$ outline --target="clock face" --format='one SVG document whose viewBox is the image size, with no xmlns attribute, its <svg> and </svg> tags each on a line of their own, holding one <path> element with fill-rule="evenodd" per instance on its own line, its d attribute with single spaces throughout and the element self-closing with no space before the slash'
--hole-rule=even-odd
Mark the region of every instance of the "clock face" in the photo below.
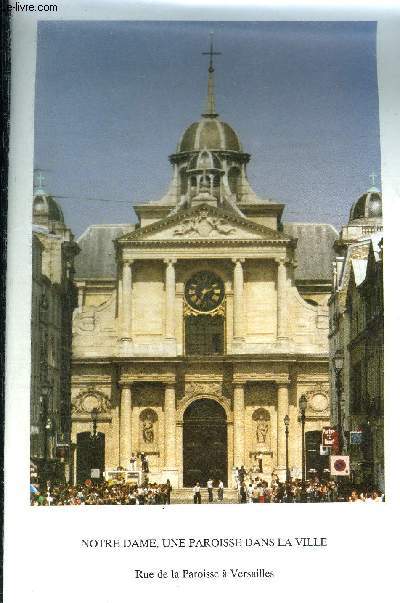
<svg viewBox="0 0 400 603">
<path fill-rule="evenodd" d="M 211 272 L 201 271 L 191 276 L 188 280 L 185 287 L 185 297 L 186 301 L 194 310 L 205 313 L 213 310 L 221 304 L 224 298 L 224 285 L 222 279 Z"/>
</svg>

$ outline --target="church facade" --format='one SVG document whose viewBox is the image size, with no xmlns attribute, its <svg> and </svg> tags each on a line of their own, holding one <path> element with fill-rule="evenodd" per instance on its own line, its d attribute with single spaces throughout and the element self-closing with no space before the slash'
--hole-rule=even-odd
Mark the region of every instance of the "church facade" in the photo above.
<svg viewBox="0 0 400 603">
<path fill-rule="evenodd" d="M 78 305 L 73 317 L 72 400 L 72 441 L 74 445 L 74 474 L 76 482 L 88 477 L 84 450 L 92 429 L 93 408 L 96 414 L 96 428 L 101 437 L 101 469 L 130 468 L 131 453 L 144 452 L 149 460 L 149 481 L 165 482 L 168 478 L 175 487 L 188 487 L 215 477 L 232 487 L 234 467 L 252 468 L 269 481 L 274 471 L 284 478 L 287 463 L 293 477 L 301 477 L 302 453 L 298 404 L 301 394 L 307 395 L 306 426 L 307 468 L 319 472 L 321 431 L 330 421 L 328 350 L 328 301 L 331 289 L 333 245 L 338 233 L 330 225 L 283 223 L 284 205 L 268 198 L 259 198 L 250 186 L 245 169 L 251 157 L 243 149 L 237 134 L 216 112 L 213 85 L 213 63 L 209 67 L 206 109 L 199 121 L 188 126 L 170 160 L 174 174 L 167 194 L 159 200 L 133 206 L 138 218 L 137 224 L 91 226 L 78 240 L 81 251 L 76 260 L 75 284 L 78 291 Z M 286 453 L 285 416 L 289 419 L 288 449 Z"/>
</svg>

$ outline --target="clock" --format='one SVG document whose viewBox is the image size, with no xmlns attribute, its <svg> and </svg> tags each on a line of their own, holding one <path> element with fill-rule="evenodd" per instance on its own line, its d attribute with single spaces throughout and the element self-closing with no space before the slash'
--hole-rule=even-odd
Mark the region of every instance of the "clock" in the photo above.
<svg viewBox="0 0 400 603">
<path fill-rule="evenodd" d="M 206 271 L 201 271 L 191 276 L 186 283 L 185 290 L 185 300 L 190 307 L 200 313 L 207 313 L 217 308 L 222 302 L 224 298 L 224 285 L 222 279 L 213 273 Z"/>
</svg>

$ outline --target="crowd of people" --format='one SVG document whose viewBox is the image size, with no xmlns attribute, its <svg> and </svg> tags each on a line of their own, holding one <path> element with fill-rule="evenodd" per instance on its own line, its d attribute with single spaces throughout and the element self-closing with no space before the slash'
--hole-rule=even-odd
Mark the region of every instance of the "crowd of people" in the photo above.
<svg viewBox="0 0 400 603">
<path fill-rule="evenodd" d="M 119 482 L 105 482 L 95 483 L 91 480 L 87 480 L 84 484 L 75 486 L 65 485 L 53 485 L 48 482 L 45 488 L 31 487 L 31 505 L 35 506 L 106 505 L 170 505 L 172 488 L 168 479 L 165 484 L 145 483 L 141 485 Z"/>
<path fill-rule="evenodd" d="M 291 479 L 285 482 L 281 481 L 276 473 L 272 473 L 270 482 L 265 481 L 253 472 L 246 470 L 244 466 L 234 468 L 234 477 L 238 494 L 238 503 L 290 503 L 305 502 L 310 503 L 333 502 L 384 502 L 384 494 L 377 488 L 353 488 L 346 482 L 340 482 L 330 479 L 319 479 L 316 475 L 303 483 L 301 479 Z"/>
<path fill-rule="evenodd" d="M 234 471 L 237 495 L 232 499 L 232 495 L 227 502 L 248 503 L 292 503 L 305 502 L 310 503 L 333 502 L 384 502 L 384 495 L 380 490 L 373 488 L 353 488 L 346 482 L 341 483 L 330 479 L 320 480 L 316 476 L 304 483 L 299 478 L 283 482 L 274 472 L 269 483 L 261 477 L 246 471 L 243 467 Z M 43 488 L 36 484 L 31 484 L 31 506 L 94 505 L 167 505 L 171 503 L 172 486 L 169 480 L 162 484 L 150 483 L 146 474 L 142 484 L 125 482 L 123 478 L 109 481 L 99 481 L 88 479 L 82 485 L 60 485 L 47 482 Z M 224 484 L 222 480 L 215 480 L 210 477 L 204 489 L 198 482 L 193 486 L 193 504 L 220 502 L 224 501 Z"/>
<path fill-rule="evenodd" d="M 292 480 L 288 482 L 281 482 L 278 480 L 274 480 L 270 483 L 256 479 L 247 483 L 243 481 L 239 484 L 238 491 L 238 499 L 240 503 L 296 503 L 303 502 L 312 503 L 335 502 L 361 502 L 366 501 L 371 502 L 375 501 L 380 502 L 384 500 L 382 492 L 374 489 L 362 491 L 352 490 L 350 495 L 339 489 L 338 483 L 332 480 L 319 483 L 318 479 L 305 482 L 304 487 L 301 480 Z"/>
</svg>

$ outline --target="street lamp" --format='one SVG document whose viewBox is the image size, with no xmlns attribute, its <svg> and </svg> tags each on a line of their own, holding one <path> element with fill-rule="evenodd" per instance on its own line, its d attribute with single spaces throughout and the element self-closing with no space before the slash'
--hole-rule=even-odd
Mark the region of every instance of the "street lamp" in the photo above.
<svg viewBox="0 0 400 603">
<path fill-rule="evenodd" d="M 95 439 L 97 438 L 97 424 L 99 412 L 99 409 L 97 408 L 93 408 L 91 411 L 91 415 L 93 427 L 93 431 L 92 438 Z"/>
<path fill-rule="evenodd" d="M 306 418 L 307 398 L 305 394 L 302 394 L 299 400 L 300 419 L 302 428 L 301 432 L 302 444 L 302 498 L 305 502 L 305 485 L 306 487 L 305 480 L 306 462 L 305 455 L 305 422 Z"/>
<path fill-rule="evenodd" d="M 97 426 L 99 411 L 98 407 L 91 410 L 91 415 L 93 427 L 93 432 L 91 436 L 91 454 L 90 463 L 91 477 L 97 480 L 101 478 L 99 473 L 100 469 L 99 464 L 99 447 L 100 443 L 98 437 Z M 95 470 L 99 474 L 97 475 L 95 474 Z"/>
<path fill-rule="evenodd" d="M 342 450 L 343 441 L 342 432 L 342 396 L 343 390 L 342 375 L 344 362 L 344 358 L 342 354 L 338 351 L 333 357 L 333 364 L 335 375 L 335 384 L 337 403 L 337 420 L 338 442 L 338 453 L 341 454 Z"/>
<path fill-rule="evenodd" d="M 286 443 L 286 479 L 287 485 L 290 481 L 289 460 L 288 445 L 289 430 L 289 426 L 290 420 L 288 414 L 284 418 L 285 429 Z"/>
<path fill-rule="evenodd" d="M 43 454 L 45 463 L 47 463 L 48 457 L 48 435 L 52 427 L 51 417 L 49 417 L 49 398 L 52 388 L 52 384 L 46 380 L 41 387 L 41 395 L 42 407 L 41 409 L 44 441 Z"/>
</svg>

